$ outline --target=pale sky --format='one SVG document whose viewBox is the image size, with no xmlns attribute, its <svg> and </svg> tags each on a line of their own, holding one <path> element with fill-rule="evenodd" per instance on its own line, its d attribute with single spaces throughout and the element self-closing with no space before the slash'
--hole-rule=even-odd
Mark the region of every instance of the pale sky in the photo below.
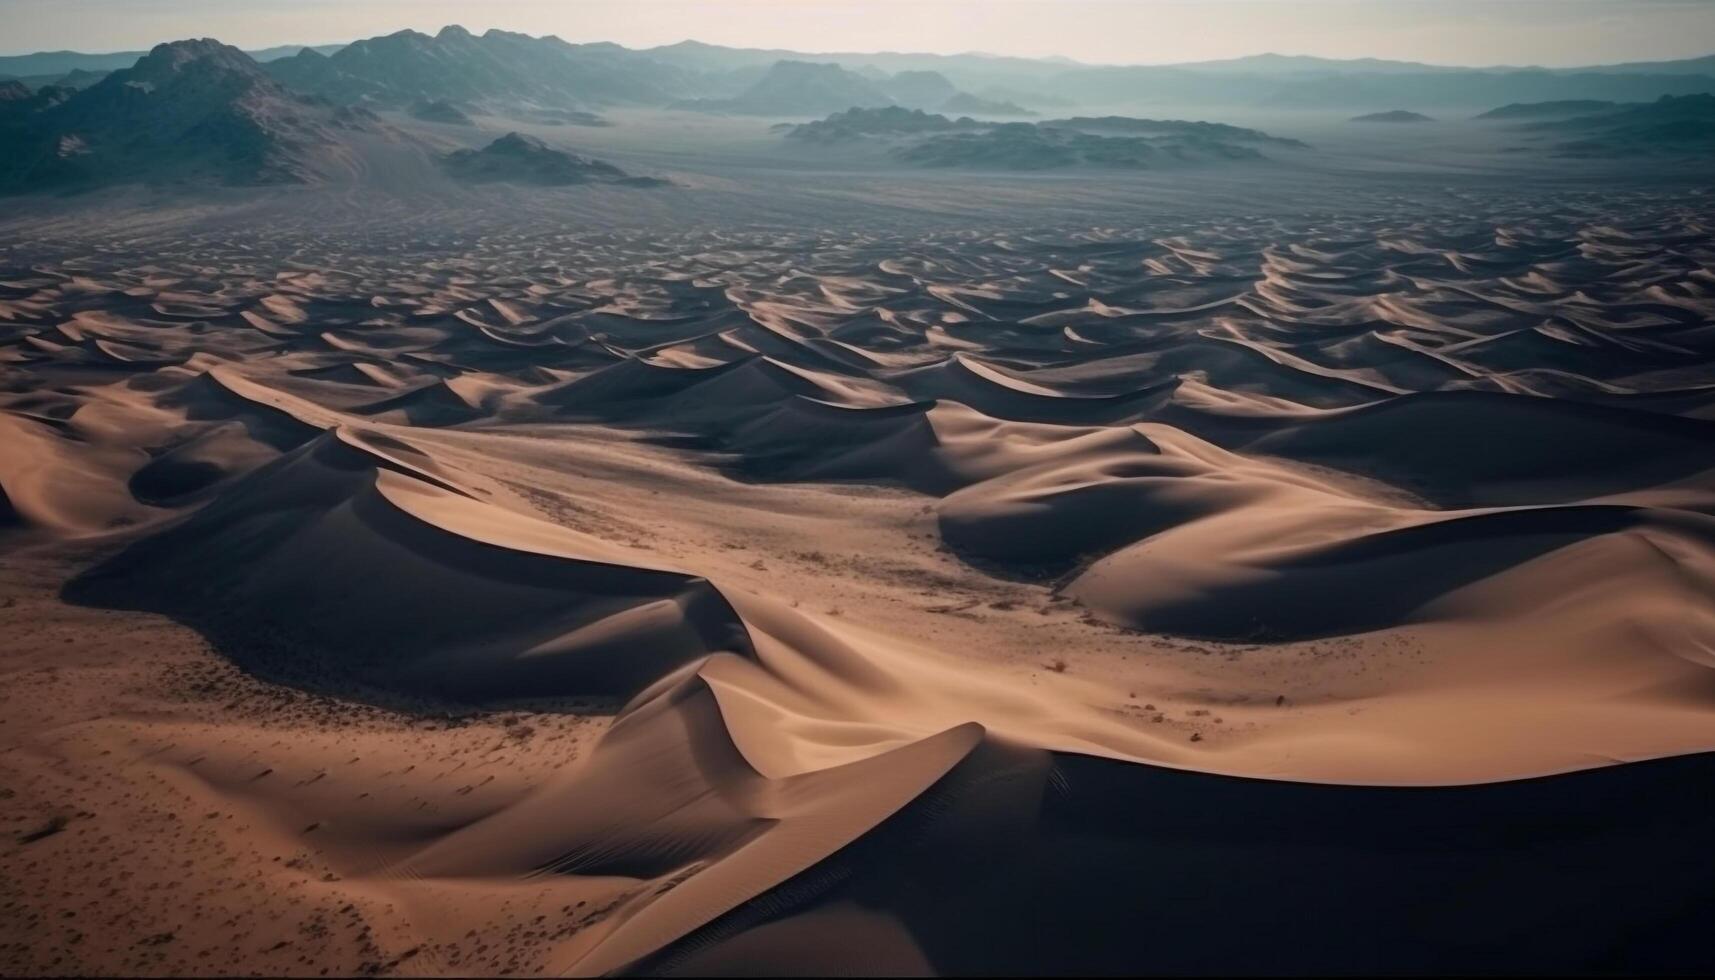
<svg viewBox="0 0 1715 980">
<path fill-rule="evenodd" d="M 690 38 L 723 45 L 817 51 L 985 52 L 1031 56 L 1062 55 L 1093 63 L 1160 63 L 1224 58 L 1266 52 L 1343 57 L 1374 57 L 1463 65 L 1532 64 L 1556 66 L 1681 58 L 1715 53 L 1715 0 L 462 0 L 0 0 L 0 54 L 63 49 L 94 52 L 141 49 L 164 40 L 207 35 L 248 49 L 282 44 L 343 42 L 409 27 L 429 32 L 454 22 L 477 32 L 493 27 L 582 41 L 606 40 L 641 48 Z"/>
</svg>

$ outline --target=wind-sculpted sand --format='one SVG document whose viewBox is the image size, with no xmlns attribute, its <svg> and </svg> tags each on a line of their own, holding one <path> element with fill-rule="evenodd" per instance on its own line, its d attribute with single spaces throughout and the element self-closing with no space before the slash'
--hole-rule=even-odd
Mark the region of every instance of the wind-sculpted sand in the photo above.
<svg viewBox="0 0 1715 980">
<path fill-rule="evenodd" d="M 1706 914 L 1715 891 L 1715 401 L 1715 240 L 1706 208 L 1669 197 L 1556 215 L 1186 219 L 1155 228 L 909 234 L 520 232 L 435 241 L 257 231 L 16 244 L 0 277 L 0 478 L 12 626 L 3 772 L 19 842 L 0 856 L 9 917 L 57 943 L 11 934 L 0 954 L 8 972 L 998 972 L 1709 969 Z M 39 651 L 94 635 L 48 667 Z"/>
</svg>

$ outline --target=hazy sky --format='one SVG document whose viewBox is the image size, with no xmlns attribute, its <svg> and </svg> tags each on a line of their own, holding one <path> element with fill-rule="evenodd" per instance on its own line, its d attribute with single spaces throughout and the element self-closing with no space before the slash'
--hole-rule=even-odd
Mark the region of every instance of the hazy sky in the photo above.
<svg viewBox="0 0 1715 980">
<path fill-rule="evenodd" d="M 212 36 L 243 47 L 344 41 L 410 27 L 429 32 L 454 22 L 479 32 L 490 27 L 559 36 L 572 41 L 609 40 L 636 47 L 693 39 L 736 46 L 779 47 L 807 51 L 976 51 L 1037 56 L 1059 54 L 1095 63 L 1155 63 L 1223 58 L 1267 51 L 1340 57 L 1370 56 L 1451 64 L 1578 64 L 1675 58 L 1715 53 L 1715 0 L 756 0 L 182 0 L 0 0 L 0 54 L 55 49 L 102 51 L 135 49 L 186 36 Z"/>
</svg>

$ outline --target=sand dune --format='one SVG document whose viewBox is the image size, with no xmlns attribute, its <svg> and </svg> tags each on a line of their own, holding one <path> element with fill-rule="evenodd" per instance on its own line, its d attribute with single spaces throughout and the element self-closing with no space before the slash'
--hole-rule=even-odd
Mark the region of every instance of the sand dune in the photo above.
<svg viewBox="0 0 1715 980">
<path fill-rule="evenodd" d="M 70 574 L 56 616 L 165 614 L 241 668 L 217 689 L 275 691 L 369 720 L 327 745 L 216 711 L 192 720 L 155 708 L 65 732 L 38 718 L 17 737 L 44 758 L 131 759 L 193 808 L 245 814 L 252 833 L 211 836 L 267 895 L 304 891 L 364 919 L 351 965 L 424 972 L 1068 971 L 1685 968 L 1711 965 L 1700 912 L 1711 899 L 1709 764 L 1715 740 L 1715 281 L 1707 215 L 1669 200 L 1623 213 L 1499 223 L 1213 220 L 1199 230 L 823 237 L 752 234 L 472 236 L 454 256 L 337 243 L 315 271 L 256 255 L 283 244 L 226 232 L 115 248 L 44 247 L 0 271 L 0 536 Z M 299 973 L 312 929 L 244 962 Z M 90 963 L 171 972 L 198 966 L 147 948 Z M 540 731 L 588 724 L 564 749 L 495 753 Z M 50 777 L 19 760 L 28 793 Z M 27 845 L 69 847 L 77 827 Z M 405 738 L 424 717 L 448 728 Z"/>
</svg>

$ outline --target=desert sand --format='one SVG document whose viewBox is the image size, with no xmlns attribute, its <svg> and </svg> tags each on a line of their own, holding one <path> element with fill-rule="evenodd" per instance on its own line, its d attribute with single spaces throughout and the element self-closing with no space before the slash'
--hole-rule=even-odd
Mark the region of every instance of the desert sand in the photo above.
<svg viewBox="0 0 1715 980">
<path fill-rule="evenodd" d="M 670 116 L 663 141 L 625 117 L 579 144 L 670 187 L 314 189 L 184 196 L 134 190 L 20 203 L 0 229 L 0 820 L 0 971 L 11 974 L 975 973 L 1709 969 L 1715 790 L 1715 248 L 1707 187 L 1558 173 L 1540 186 L 1475 150 L 1406 165 L 1363 159 L 1175 178 L 916 176 L 813 156 L 753 172 L 782 141 L 758 125 L 701 167 Z M 436 179 L 432 166 L 377 152 L 364 179 L 409 188 Z"/>
</svg>

